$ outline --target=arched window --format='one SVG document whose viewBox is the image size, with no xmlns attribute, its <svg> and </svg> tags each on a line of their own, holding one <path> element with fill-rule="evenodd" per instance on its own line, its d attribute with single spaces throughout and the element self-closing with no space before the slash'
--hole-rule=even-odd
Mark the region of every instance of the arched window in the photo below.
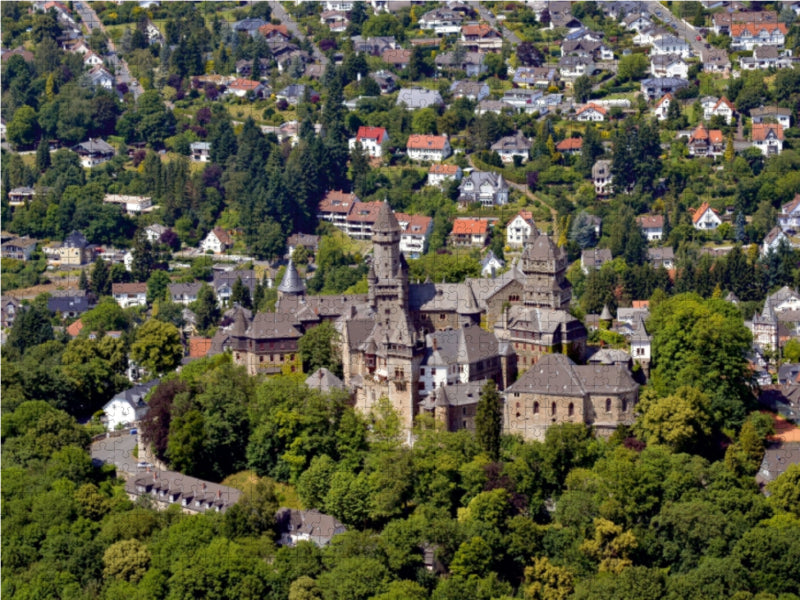
<svg viewBox="0 0 800 600">
<path fill-rule="evenodd" d="M 608 398 L 606 399 L 605 408 L 606 412 L 611 412 L 611 406 L 612 402 L 610 398 Z"/>
<path fill-rule="evenodd" d="M 570 403 L 568 407 L 568 414 L 570 417 L 574 415 L 574 404 L 572 403 Z"/>
<path fill-rule="evenodd" d="M 534 402 L 533 409 L 534 414 L 539 414 L 540 408 L 539 402 Z"/>
</svg>

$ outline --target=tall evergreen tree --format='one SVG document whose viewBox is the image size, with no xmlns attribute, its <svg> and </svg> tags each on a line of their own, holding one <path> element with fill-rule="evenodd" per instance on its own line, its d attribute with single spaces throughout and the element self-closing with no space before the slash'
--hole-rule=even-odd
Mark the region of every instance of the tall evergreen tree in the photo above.
<svg viewBox="0 0 800 600">
<path fill-rule="evenodd" d="M 43 137 L 37 147 L 36 158 L 36 166 L 40 173 L 44 173 L 51 165 L 51 160 L 49 147 L 49 143 Z"/>
<path fill-rule="evenodd" d="M 101 259 L 97 259 L 94 264 L 91 275 L 90 289 L 95 295 L 97 297 L 108 295 L 111 293 L 111 280 L 109 267 L 105 260 Z"/>
<path fill-rule="evenodd" d="M 150 275 L 156 266 L 156 257 L 152 245 L 147 238 L 143 229 L 137 232 L 132 253 L 133 257 L 131 270 L 132 278 L 138 282 L 145 282 L 149 279 Z"/>
<path fill-rule="evenodd" d="M 243 307 L 248 309 L 252 307 L 252 303 L 249 288 L 244 285 L 240 277 L 237 278 L 232 287 L 231 297 L 230 300 L 231 304 L 238 304 Z"/>
<path fill-rule="evenodd" d="M 477 409 L 475 421 L 476 434 L 479 445 L 493 461 L 499 460 L 500 452 L 500 442 L 502 427 L 502 417 L 501 400 L 494 381 L 490 380 L 483 387 Z"/>
</svg>

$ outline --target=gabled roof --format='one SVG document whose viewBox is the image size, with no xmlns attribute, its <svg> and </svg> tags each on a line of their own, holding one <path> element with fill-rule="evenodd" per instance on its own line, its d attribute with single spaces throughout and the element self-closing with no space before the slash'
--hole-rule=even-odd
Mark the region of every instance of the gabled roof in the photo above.
<svg viewBox="0 0 800 600">
<path fill-rule="evenodd" d="M 387 134 L 386 129 L 381 127 L 360 126 L 356 136 L 356 140 L 360 140 L 364 139 L 382 141 Z"/>
<path fill-rule="evenodd" d="M 508 150 L 512 151 L 516 150 L 523 151 L 528 151 L 531 147 L 531 143 L 522 133 L 518 131 L 514 135 L 502 137 L 501 139 L 491 145 L 491 150 L 496 151 L 501 151 Z"/>
<path fill-rule="evenodd" d="M 593 103 L 588 103 L 582 107 L 576 112 L 576 116 L 588 111 L 593 110 L 599 113 L 604 116 L 608 113 L 606 108 L 600 105 Z"/>
<path fill-rule="evenodd" d="M 656 102 L 655 107 L 657 108 L 661 106 L 664 102 L 668 101 L 672 101 L 673 97 L 671 93 L 666 93 Z"/>
<path fill-rule="evenodd" d="M 232 239 L 229 233 L 225 230 L 219 227 L 215 227 L 208 235 L 214 234 L 215 237 L 223 244 L 228 245 L 232 245 Z"/>
<path fill-rule="evenodd" d="M 436 163 L 432 165 L 429 169 L 429 174 L 434 174 L 450 176 L 455 176 L 460 168 L 456 165 Z"/>
<path fill-rule="evenodd" d="M 407 144 L 407 149 L 423 149 L 444 150 L 447 140 L 447 136 L 413 134 L 409 136 Z"/>
<path fill-rule="evenodd" d="M 282 24 L 276 25 L 270 23 L 266 23 L 258 28 L 259 33 L 260 33 L 266 37 L 273 33 L 279 33 L 284 37 L 288 39 L 290 36 L 286 25 Z"/>
<path fill-rule="evenodd" d="M 486 23 L 478 23 L 480 24 L 463 25 L 461 31 L 463 37 L 476 37 L 480 38 L 493 37 L 500 37 L 500 34 Z"/>
<path fill-rule="evenodd" d="M 531 211 L 520 210 L 516 215 L 509 220 L 507 225 L 509 225 L 518 218 L 522 218 L 522 220 L 531 225 L 535 227 L 533 216 Z"/>
<path fill-rule="evenodd" d="M 561 141 L 556 145 L 556 150 L 560 152 L 565 152 L 576 151 L 581 150 L 582 146 L 582 138 L 578 138 L 572 137 L 573 138 L 568 138 Z"/>
<path fill-rule="evenodd" d="M 319 207 L 319 212 L 334 212 L 348 214 L 351 209 L 353 204 L 359 200 L 354 193 L 346 193 L 340 190 L 329 190 L 320 202 Z"/>
<path fill-rule="evenodd" d="M 455 235 L 485 235 L 488 231 L 488 221 L 484 219 L 470 218 L 456 218 L 453 223 L 452 234 Z"/>
<path fill-rule="evenodd" d="M 648 214 L 636 217 L 637 222 L 641 228 L 646 229 L 658 229 L 663 228 L 664 224 L 664 215 L 653 215 Z"/>
<path fill-rule="evenodd" d="M 752 141 L 765 141 L 771 132 L 774 135 L 780 140 L 784 139 L 783 127 L 779 124 L 759 123 L 754 123 L 752 126 Z"/>
<path fill-rule="evenodd" d="M 229 89 L 252 91 L 263 85 L 262 83 L 258 81 L 241 78 L 237 78 L 228 84 Z"/>
<path fill-rule="evenodd" d="M 380 59 L 391 65 L 398 65 L 409 64 L 412 53 L 410 50 L 400 48 L 402 49 L 388 49 L 383 52 Z"/>
<path fill-rule="evenodd" d="M 740 37 L 748 33 L 753 36 L 757 36 L 760 32 L 765 31 L 769 33 L 775 32 L 776 30 L 785 35 L 788 33 L 787 26 L 783 23 L 758 23 L 750 22 L 748 23 L 735 23 L 731 24 L 730 29 L 731 37 Z"/>
<path fill-rule="evenodd" d="M 717 216 L 717 211 L 710 207 L 708 203 L 704 201 L 700 206 L 694 213 L 692 216 L 693 225 L 694 224 L 698 223 L 705 213 L 710 210 Z"/>
<path fill-rule="evenodd" d="M 139 283 L 112 283 L 112 295 L 127 294 L 146 294 L 147 290 L 147 283 L 143 282 Z"/>
<path fill-rule="evenodd" d="M 345 389 L 343 381 L 324 367 L 320 367 L 314 372 L 306 378 L 305 383 L 310 389 L 315 389 L 327 394 L 334 389 Z"/>
<path fill-rule="evenodd" d="M 723 95 L 718 101 L 713 108 L 713 111 L 715 111 L 721 106 L 726 106 L 732 111 L 730 112 L 735 112 L 735 108 L 733 104 Z"/>
</svg>

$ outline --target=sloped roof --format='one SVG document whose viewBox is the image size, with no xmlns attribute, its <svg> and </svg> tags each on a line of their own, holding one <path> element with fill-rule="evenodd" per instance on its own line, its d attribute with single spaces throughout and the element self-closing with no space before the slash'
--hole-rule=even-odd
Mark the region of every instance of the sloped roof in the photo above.
<svg viewBox="0 0 800 600">
<path fill-rule="evenodd" d="M 426 149 L 443 150 L 447 141 L 447 136 L 413 134 L 409 136 L 407 144 L 407 149 Z"/>
<path fill-rule="evenodd" d="M 606 108 L 600 105 L 593 103 L 588 103 L 582 107 L 576 112 L 576 116 L 581 114 L 590 110 L 594 110 L 604 116 L 608 113 Z"/>
<path fill-rule="evenodd" d="M 747 33 L 753 36 L 757 36 L 760 32 L 765 31 L 772 34 L 776 30 L 785 35 L 788 33 L 788 29 L 784 23 L 765 23 L 746 22 L 744 23 L 732 23 L 730 29 L 731 37 L 740 37 Z"/>
<path fill-rule="evenodd" d="M 710 207 L 708 203 L 704 201 L 700 206 L 694 213 L 692 217 L 693 224 L 698 223 L 704 214 L 710 209 L 715 215 L 717 211 Z"/>
<path fill-rule="evenodd" d="M 460 168 L 456 165 L 444 164 L 439 163 L 435 163 L 429 167 L 429 174 L 451 175 L 455 176 Z"/>
<path fill-rule="evenodd" d="M 290 260 L 281 282 L 277 288 L 279 292 L 286 293 L 305 293 L 305 286 L 292 260 Z"/>
<path fill-rule="evenodd" d="M 783 127 L 779 124 L 761 123 L 754 123 L 751 127 L 753 141 L 762 141 L 766 140 L 770 133 L 774 134 L 780 141 L 784 139 Z"/>
<path fill-rule="evenodd" d="M 641 228 L 646 229 L 652 229 L 663 228 L 664 224 L 664 215 L 657 215 L 647 214 L 645 215 L 641 215 L 636 218 L 637 222 Z"/>
<path fill-rule="evenodd" d="M 386 129 L 379 127 L 360 126 L 357 133 L 356 138 L 358 140 L 364 139 L 382 141 L 387 134 Z"/>
<path fill-rule="evenodd" d="M 556 145 L 556 149 L 560 152 L 576 151 L 582 149 L 582 138 L 576 137 L 571 137 L 561 141 Z"/>
<path fill-rule="evenodd" d="M 463 37 L 477 37 L 481 38 L 488 37 L 499 37 L 499 33 L 495 30 L 485 23 L 480 23 L 478 24 L 464 25 L 461 30 Z"/>
<path fill-rule="evenodd" d="M 345 387 L 343 381 L 332 373 L 327 368 L 321 367 L 306 378 L 305 383 L 310 389 L 315 389 L 325 393 L 327 393 L 335 389 L 344 389 Z"/>
<path fill-rule="evenodd" d="M 453 223 L 452 234 L 457 235 L 471 235 L 486 234 L 488 231 L 488 221 L 483 219 L 467 218 L 456 218 Z"/>
</svg>

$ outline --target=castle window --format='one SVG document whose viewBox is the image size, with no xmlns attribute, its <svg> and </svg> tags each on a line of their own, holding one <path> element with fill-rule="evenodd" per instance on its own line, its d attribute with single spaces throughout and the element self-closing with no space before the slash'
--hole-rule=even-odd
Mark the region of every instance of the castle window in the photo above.
<svg viewBox="0 0 800 600">
<path fill-rule="evenodd" d="M 539 402 L 534 402 L 533 409 L 533 413 L 535 414 L 539 414 L 540 408 Z"/>
<path fill-rule="evenodd" d="M 623 399 L 622 402 L 621 408 L 622 412 L 626 412 L 627 410 L 627 400 Z"/>
<path fill-rule="evenodd" d="M 425 374 L 425 368 L 421 368 L 420 371 L 420 376 L 424 376 Z"/>
<path fill-rule="evenodd" d="M 611 410 L 612 402 L 610 398 L 607 398 L 605 404 L 605 408 L 606 412 L 611 412 Z"/>
<path fill-rule="evenodd" d="M 556 415 L 557 407 L 557 406 L 556 402 L 552 402 L 551 407 L 551 415 L 554 416 Z"/>
<path fill-rule="evenodd" d="M 520 412 L 516 412 L 516 418 L 520 418 L 521 415 Z"/>
<path fill-rule="evenodd" d="M 462 407 L 462 416 L 466 416 L 467 413 L 466 408 L 467 407 Z"/>
<path fill-rule="evenodd" d="M 440 313 L 439 315 L 439 319 L 441 320 L 445 320 L 447 316 L 445 313 Z"/>
<path fill-rule="evenodd" d="M 513 294 L 509 295 L 509 302 L 519 302 L 520 298 L 518 294 Z"/>
<path fill-rule="evenodd" d="M 568 414 L 569 416 L 573 416 L 574 414 L 574 404 L 572 403 L 570 403 L 568 407 Z"/>
</svg>

